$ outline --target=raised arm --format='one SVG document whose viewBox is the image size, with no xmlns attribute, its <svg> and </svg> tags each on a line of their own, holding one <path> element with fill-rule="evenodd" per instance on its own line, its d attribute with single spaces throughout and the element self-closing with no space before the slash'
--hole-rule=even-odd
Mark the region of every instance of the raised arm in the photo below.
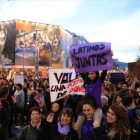
<svg viewBox="0 0 140 140">
<path fill-rule="evenodd" d="M 105 78 L 107 74 L 107 70 L 103 70 L 101 74 L 101 79 L 103 84 Z"/>
</svg>

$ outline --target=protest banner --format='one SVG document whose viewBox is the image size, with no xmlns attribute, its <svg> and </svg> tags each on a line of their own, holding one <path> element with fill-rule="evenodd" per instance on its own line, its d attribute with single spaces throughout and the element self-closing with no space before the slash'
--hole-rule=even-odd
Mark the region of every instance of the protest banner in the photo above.
<svg viewBox="0 0 140 140">
<path fill-rule="evenodd" d="M 14 75 L 14 83 L 17 83 L 15 84 L 19 83 L 23 85 L 24 85 L 24 77 L 19 75 Z"/>
<path fill-rule="evenodd" d="M 52 69 L 50 70 L 49 71 L 49 78 L 50 88 L 51 102 L 53 102 L 59 99 L 63 98 L 68 95 L 72 94 L 76 94 L 85 95 L 85 89 L 83 87 L 83 79 L 81 77 L 77 77 L 76 79 L 76 74 L 74 70 L 75 69 Z"/>
<path fill-rule="evenodd" d="M 75 70 L 76 73 L 82 73 L 95 71 L 111 69 L 113 68 L 113 63 L 112 56 L 108 54 L 111 50 L 111 43 L 102 42 L 98 42 L 96 43 L 88 43 L 72 45 L 70 47 L 70 53 L 72 56 L 72 60 Z"/>
<path fill-rule="evenodd" d="M 111 73 L 111 75 L 110 82 L 116 84 L 120 82 L 124 82 L 125 80 L 125 74 L 123 73 Z"/>
<path fill-rule="evenodd" d="M 140 78 L 140 62 L 130 62 L 132 63 L 128 63 L 128 76 L 131 78 Z"/>
</svg>

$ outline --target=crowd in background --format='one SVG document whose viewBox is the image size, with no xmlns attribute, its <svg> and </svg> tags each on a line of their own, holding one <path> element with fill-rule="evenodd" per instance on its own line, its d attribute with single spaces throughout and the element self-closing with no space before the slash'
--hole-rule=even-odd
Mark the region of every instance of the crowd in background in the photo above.
<svg viewBox="0 0 140 140">
<path fill-rule="evenodd" d="M 97 76 L 97 73 L 88 73 L 86 78 L 81 75 L 84 80 L 85 96 L 77 95 L 69 95 L 64 98 L 57 101 L 51 103 L 50 96 L 50 92 L 49 79 L 42 78 L 39 76 L 34 77 L 30 75 L 26 76 L 24 80 L 24 85 L 19 84 L 15 84 L 13 79 L 8 80 L 3 78 L 0 79 L 0 138 L 3 138 L 3 140 L 7 140 L 11 133 L 11 126 L 25 126 L 22 131 L 16 139 L 23 140 L 76 140 L 80 139 L 85 140 L 98 140 L 102 139 L 109 140 L 138 140 L 140 136 L 140 79 L 136 78 L 131 79 L 127 77 L 124 79 L 126 80 L 116 84 L 110 83 L 110 72 L 102 74 Z M 94 88 L 93 85 L 95 86 L 97 90 L 95 94 L 101 91 L 101 96 L 97 99 L 91 93 L 91 87 Z M 79 115 L 84 116 L 84 119 L 81 125 L 77 122 Z M 101 114 L 96 117 L 96 120 L 94 117 L 96 110 L 101 110 Z M 100 81 L 99 78 L 101 78 L 101 86 L 102 87 L 98 86 Z M 77 132 L 80 128 L 81 133 Z M 96 76 L 92 79 L 93 74 Z M 87 76 L 90 80 L 88 82 Z"/>
</svg>

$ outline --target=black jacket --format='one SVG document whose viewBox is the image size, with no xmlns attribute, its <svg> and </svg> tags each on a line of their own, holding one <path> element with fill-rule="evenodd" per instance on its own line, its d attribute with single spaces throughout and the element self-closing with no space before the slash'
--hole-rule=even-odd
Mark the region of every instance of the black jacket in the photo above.
<svg viewBox="0 0 140 140">
<path fill-rule="evenodd" d="M 28 114 L 31 108 L 34 107 L 39 107 L 39 105 L 35 100 L 34 98 L 30 96 L 27 102 L 26 109 L 26 113 Z"/>
<path fill-rule="evenodd" d="M 112 139 L 109 137 L 108 136 L 109 128 L 110 130 L 112 125 L 110 124 L 108 124 L 105 122 L 102 127 L 102 130 L 101 127 L 95 128 L 93 130 L 94 135 L 96 139 L 97 140 L 129 140 L 129 137 L 125 134 L 121 136 L 123 137 L 120 137 L 120 133 L 116 133 L 114 137 Z"/>
<path fill-rule="evenodd" d="M 79 140 L 77 132 L 71 128 L 68 134 L 67 135 L 66 139 L 64 138 L 66 137 L 58 132 L 58 128 L 57 124 L 54 124 L 50 126 L 50 133 L 48 134 L 50 134 L 49 138 L 51 138 L 48 140 L 65 140 L 63 139 L 68 140 Z"/>
<path fill-rule="evenodd" d="M 45 91 L 43 95 L 44 95 L 45 102 L 47 107 L 48 111 L 51 111 L 51 104 L 50 93 L 46 91 Z"/>
<path fill-rule="evenodd" d="M 2 106 L 0 106 L 0 123 L 3 128 L 7 129 L 8 125 L 9 125 L 10 121 L 9 115 L 6 109 Z"/>
<path fill-rule="evenodd" d="M 41 122 L 41 125 L 39 129 L 38 130 L 35 128 L 33 128 L 31 124 L 28 125 L 24 127 L 24 128 L 20 134 L 18 140 L 49 140 L 48 135 L 48 127 L 45 127 L 49 125 L 44 124 L 48 122 Z"/>
</svg>

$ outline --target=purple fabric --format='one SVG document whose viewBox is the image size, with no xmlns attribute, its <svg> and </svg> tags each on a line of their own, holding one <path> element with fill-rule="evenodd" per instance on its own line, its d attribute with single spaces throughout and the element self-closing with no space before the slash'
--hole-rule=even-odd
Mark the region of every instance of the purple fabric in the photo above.
<svg viewBox="0 0 140 140">
<path fill-rule="evenodd" d="M 95 98 L 95 99 L 98 103 L 100 108 L 102 108 L 101 95 L 101 93 L 102 81 L 100 77 L 99 79 L 96 79 L 98 80 L 94 83 L 88 84 L 90 85 L 85 85 L 85 93 L 86 97 L 88 95 L 90 95 Z"/>
<path fill-rule="evenodd" d="M 68 125 L 63 125 L 59 122 L 57 123 L 58 127 L 58 132 L 64 135 L 67 135 L 70 130 L 70 126 Z"/>
<path fill-rule="evenodd" d="M 38 104 L 40 108 L 40 100 L 37 98 L 35 98 L 35 100 Z"/>
<path fill-rule="evenodd" d="M 82 140 L 95 140 L 93 132 L 93 120 L 85 120 L 81 128 L 81 134 Z"/>
<path fill-rule="evenodd" d="M 94 71 L 105 70 L 114 68 L 113 67 L 113 62 L 112 57 L 109 53 L 111 50 L 111 43 L 105 42 L 97 42 L 93 43 L 89 43 L 79 44 L 75 44 L 70 46 L 70 53 L 73 57 L 72 56 L 72 60 L 75 70 L 76 73 L 84 73 Z"/>
<path fill-rule="evenodd" d="M 67 103 L 68 99 L 64 99 L 63 106 L 63 110 L 65 108 Z"/>
</svg>

